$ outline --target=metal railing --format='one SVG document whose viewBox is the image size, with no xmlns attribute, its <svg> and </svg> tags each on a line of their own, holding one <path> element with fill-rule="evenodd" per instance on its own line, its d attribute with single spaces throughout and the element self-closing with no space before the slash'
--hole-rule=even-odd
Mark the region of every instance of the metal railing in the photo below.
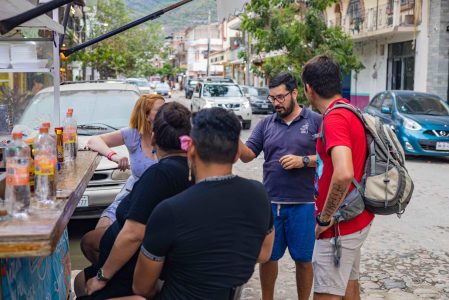
<svg viewBox="0 0 449 300">
<path fill-rule="evenodd" d="M 365 9 L 358 14 L 352 15 L 347 14 L 339 18 L 336 16 L 327 20 L 327 26 L 341 26 L 344 31 L 352 35 L 357 35 L 370 32 L 376 32 L 376 31 L 397 26 L 413 26 L 415 23 L 415 17 L 414 1 L 409 0 L 401 5 L 401 1 L 393 1 L 394 5 L 386 4 L 375 7 Z"/>
</svg>

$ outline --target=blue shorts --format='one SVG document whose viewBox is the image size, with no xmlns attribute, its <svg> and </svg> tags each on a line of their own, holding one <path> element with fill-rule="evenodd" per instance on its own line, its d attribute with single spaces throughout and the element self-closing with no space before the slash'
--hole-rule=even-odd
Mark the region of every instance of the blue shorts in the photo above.
<svg viewBox="0 0 449 300">
<path fill-rule="evenodd" d="M 295 262 L 311 262 L 315 240 L 315 207 L 313 203 L 301 204 L 274 204 L 273 202 L 272 207 L 274 217 L 275 237 L 271 259 L 272 261 L 276 261 L 283 257 L 284 254 L 287 247 L 292 258 Z"/>
</svg>

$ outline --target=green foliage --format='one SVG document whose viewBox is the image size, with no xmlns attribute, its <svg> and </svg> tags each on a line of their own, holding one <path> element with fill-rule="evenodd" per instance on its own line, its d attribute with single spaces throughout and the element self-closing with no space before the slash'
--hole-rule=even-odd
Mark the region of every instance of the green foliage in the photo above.
<svg viewBox="0 0 449 300">
<path fill-rule="evenodd" d="M 200 24 L 207 24 L 208 20 L 208 12 L 211 11 L 211 22 L 217 22 L 217 7 L 216 0 L 195 0 L 191 2 L 167 13 L 152 22 L 158 24 L 163 25 L 165 31 L 167 35 L 184 30 L 188 27 Z M 125 0 L 126 4 L 132 11 L 132 13 L 136 18 L 144 16 L 177 2 L 176 0 Z"/>
<path fill-rule="evenodd" d="M 156 73 L 153 66 L 148 62 L 153 58 L 155 54 L 159 54 L 161 47 L 162 49 L 163 35 L 159 24 L 146 23 L 104 40 L 69 57 L 69 61 L 81 61 L 86 65 L 92 66 L 100 72 L 100 78 L 115 77 L 119 74 L 123 74 L 127 76 L 148 76 Z M 90 39 L 99 36 L 112 30 L 128 23 L 132 20 L 123 0 L 99 0 L 96 8 L 97 12 L 94 19 L 89 20 L 90 24 L 91 32 L 86 32 Z"/>
<path fill-rule="evenodd" d="M 353 51 L 353 44 L 351 38 L 338 27 L 327 27 L 323 15 L 324 9 L 338 0 L 310 0 L 308 5 L 297 3 L 293 0 L 252 0 L 246 5 L 243 17 L 243 28 L 251 34 L 257 42 L 252 46 L 257 54 L 280 50 L 284 50 L 280 55 L 266 58 L 261 66 L 253 66 L 253 71 L 259 74 L 264 74 L 269 78 L 282 71 L 292 71 L 299 81 L 303 65 L 311 58 L 320 54 L 328 54 L 335 58 L 339 63 L 344 74 L 348 74 L 353 70 L 358 71 L 363 68 Z M 299 101 L 306 101 L 302 97 Z"/>
</svg>

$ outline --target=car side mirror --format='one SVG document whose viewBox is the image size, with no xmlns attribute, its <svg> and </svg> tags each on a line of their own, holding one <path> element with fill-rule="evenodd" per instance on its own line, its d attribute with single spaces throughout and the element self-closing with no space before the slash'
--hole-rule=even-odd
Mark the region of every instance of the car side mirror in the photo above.
<svg viewBox="0 0 449 300">
<path fill-rule="evenodd" d="M 389 107 L 381 107 L 381 113 L 386 114 L 391 114 L 391 108 Z"/>
</svg>

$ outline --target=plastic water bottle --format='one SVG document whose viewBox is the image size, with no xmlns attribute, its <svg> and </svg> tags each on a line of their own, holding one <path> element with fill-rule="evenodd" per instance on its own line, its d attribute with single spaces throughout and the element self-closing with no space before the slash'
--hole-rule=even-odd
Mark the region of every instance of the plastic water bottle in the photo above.
<svg viewBox="0 0 449 300">
<path fill-rule="evenodd" d="M 35 195 L 38 201 L 38 207 L 49 208 L 56 206 L 56 176 L 57 172 L 56 167 L 56 143 L 54 138 L 49 135 L 49 127 L 40 127 L 40 135 L 34 146 L 35 186 Z"/>
<path fill-rule="evenodd" d="M 66 117 L 63 124 L 63 133 L 64 155 L 64 161 L 67 162 L 73 161 L 76 159 L 77 151 L 77 124 L 76 120 L 73 116 L 73 109 L 69 108 L 66 114 Z"/>
<path fill-rule="evenodd" d="M 22 140 L 23 134 L 15 132 L 12 134 L 13 142 L 8 147 L 6 151 L 6 185 L 5 198 L 13 202 L 13 217 L 26 218 L 28 215 L 28 211 L 30 204 L 29 170 L 30 158 L 30 147 Z"/>
</svg>

